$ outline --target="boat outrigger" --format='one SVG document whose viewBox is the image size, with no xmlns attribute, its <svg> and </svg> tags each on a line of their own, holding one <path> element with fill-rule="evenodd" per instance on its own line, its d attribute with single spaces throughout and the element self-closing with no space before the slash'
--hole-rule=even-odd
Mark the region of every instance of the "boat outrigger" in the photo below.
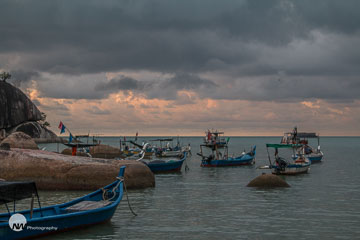
<svg viewBox="0 0 360 240">
<path fill-rule="evenodd" d="M 305 132 L 298 132 L 296 127 L 295 126 L 292 132 L 285 133 L 283 137 L 282 136 L 281 144 L 299 144 L 301 145 L 299 150 L 300 152 L 304 152 L 304 154 L 311 162 L 312 163 L 316 163 L 322 161 L 323 156 L 323 152 L 320 149 L 320 137 L 316 133 L 310 132 L 311 133 Z M 309 139 L 311 138 L 316 138 L 317 140 L 318 145 L 316 149 L 310 146 L 309 143 Z M 294 159 L 298 156 L 294 155 Z"/>
<path fill-rule="evenodd" d="M 113 215 L 123 196 L 123 180 L 125 167 L 121 167 L 118 176 L 114 182 L 94 192 L 66 203 L 50 206 L 43 208 L 41 207 L 35 182 L 0 182 L 0 204 L 5 204 L 9 213 L 0 214 L 0 239 L 5 240 L 32 238 L 52 234 L 69 230 L 75 228 L 97 224 L 110 220 Z M 15 201 L 26 198 L 32 198 L 30 210 L 20 211 L 15 211 Z M 7 204 L 14 201 L 14 209 L 11 213 Z M 39 208 L 33 208 L 34 198 L 37 197 Z"/>
<path fill-rule="evenodd" d="M 245 151 L 239 156 L 229 156 L 228 149 L 228 143 L 230 138 L 225 139 L 222 135 L 225 132 L 220 132 L 216 130 L 208 130 L 203 144 L 200 145 L 200 153 L 197 154 L 202 157 L 201 166 L 204 167 L 222 167 L 231 166 L 250 165 L 255 163 L 256 145 L 250 151 L 246 153 Z M 210 154 L 206 156 L 204 151 L 210 151 Z"/>
<path fill-rule="evenodd" d="M 267 167 L 271 169 L 273 174 L 282 175 L 293 175 L 302 173 L 306 173 L 309 171 L 311 163 L 310 161 L 303 153 L 299 152 L 296 153 L 297 149 L 301 148 L 301 144 L 266 144 L 269 162 L 271 164 Z M 297 156 L 295 159 L 291 157 L 287 159 L 279 156 L 278 149 L 293 149 L 293 156 Z M 274 160 L 272 162 L 269 152 L 268 148 L 275 148 Z"/>
</svg>

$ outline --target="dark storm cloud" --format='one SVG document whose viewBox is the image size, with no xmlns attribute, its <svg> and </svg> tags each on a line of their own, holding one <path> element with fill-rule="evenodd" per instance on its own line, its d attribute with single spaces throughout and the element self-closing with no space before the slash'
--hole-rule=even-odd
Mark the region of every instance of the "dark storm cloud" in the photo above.
<svg viewBox="0 0 360 240">
<path fill-rule="evenodd" d="M 69 110 L 67 106 L 63 104 L 56 102 L 49 102 L 45 104 L 36 105 L 42 108 L 40 109 L 46 112 L 52 111 L 56 110 L 58 113 L 67 114 L 69 113 Z"/>
<path fill-rule="evenodd" d="M 109 93 L 102 91 L 94 91 L 96 84 L 103 82 L 106 77 L 104 73 L 99 74 L 70 75 L 56 74 L 57 75 L 46 74 L 42 74 L 41 78 L 42 80 L 38 82 L 38 86 L 37 87 L 40 92 L 40 97 L 58 98 L 65 99 L 102 99 L 107 97 Z"/>
<path fill-rule="evenodd" d="M 356 0 L 338 1 L 337 0 L 319 1 L 304 0 L 302 1 L 293 1 L 296 10 L 300 13 L 304 24 L 311 26 L 318 29 L 325 29 L 346 34 L 352 34 L 360 30 L 360 24 L 359 26 L 360 19 L 359 10 L 360 6 L 360 2 Z"/>
<path fill-rule="evenodd" d="M 359 81 L 357 77 L 360 73 L 360 51 L 358 47 L 360 40 L 360 2 L 356 0 L 339 1 L 335 0 L 314 1 L 276 0 L 263 1 L 257 0 L 231 0 L 227 1 L 209 0 L 178 0 L 98 1 L 81 0 L 68 3 L 61 1 L 18 1 L 6 0 L 1 3 L 0 14 L 0 69 L 23 69 L 23 71 L 67 75 L 69 79 L 50 77 L 39 85 L 42 96 L 61 98 L 73 98 L 100 99 L 108 96 L 111 92 L 133 90 L 150 98 L 175 99 L 178 90 L 193 90 L 198 92 L 201 98 L 210 95 L 222 99 L 293 99 L 294 94 L 287 94 L 294 91 L 297 98 L 310 97 L 334 98 L 338 99 L 359 98 L 354 92 L 360 91 L 360 87 L 355 83 Z M 174 74 L 174 78 L 160 81 L 151 79 L 147 81 L 133 79 L 126 76 L 108 81 L 102 78 L 92 77 L 81 79 L 83 75 L 90 76 L 105 72 L 134 71 L 139 70 Z M 286 72 L 286 82 L 278 86 L 268 83 L 278 78 L 278 72 Z M 313 88 L 293 89 L 299 79 Z M 206 73 L 224 77 L 204 80 L 201 76 Z M 345 88 L 342 92 L 335 86 L 340 83 Z M 19 81 L 26 82 L 29 77 L 23 76 Z M 315 87 L 322 87 L 322 92 L 314 91 Z M 189 73 L 186 77 L 178 73 Z"/>
<path fill-rule="evenodd" d="M 125 92 L 129 90 L 142 94 L 148 98 L 157 98 L 169 100 L 173 100 L 177 98 L 178 91 L 185 90 L 192 90 L 197 91 L 214 89 L 218 86 L 215 83 L 209 80 L 205 79 L 193 74 L 183 73 L 176 73 L 173 77 L 161 80 L 157 79 L 153 79 L 145 81 L 137 80 L 129 77 L 123 76 L 106 81 L 101 82 L 96 85 L 94 89 L 97 92 L 101 92 L 105 94 L 115 93 L 121 91 Z"/>
<path fill-rule="evenodd" d="M 9 81 L 13 83 L 16 87 L 20 87 L 22 83 L 26 85 L 31 79 L 38 80 L 40 76 L 40 74 L 39 73 L 35 71 L 17 70 L 13 70 L 9 73 L 11 74 L 11 78 Z"/>
<path fill-rule="evenodd" d="M 289 79 L 283 78 L 276 78 L 258 81 L 257 81 L 255 86 L 249 86 L 245 88 L 244 96 L 239 96 L 240 99 L 263 100 L 273 100 L 282 102 L 291 101 L 296 101 L 310 99 L 316 99 L 316 98 L 328 100 L 355 99 L 359 99 L 358 95 L 359 87 L 352 87 L 354 81 L 360 81 L 360 79 L 344 80 L 340 80 L 329 77 L 325 79 L 313 77 L 310 78 L 306 77 L 301 77 Z M 219 98 L 224 98 L 224 96 L 219 96 Z"/>
<path fill-rule="evenodd" d="M 154 81 L 150 88 L 145 88 L 144 92 L 146 96 L 151 99 L 154 98 L 158 98 L 168 100 L 174 100 L 178 99 L 178 92 L 182 90 L 188 90 L 197 92 L 208 91 L 213 91 L 218 86 L 210 80 L 202 78 L 198 76 L 193 74 L 183 73 L 177 73 L 171 78 L 160 81 Z"/>
<path fill-rule="evenodd" d="M 182 89 L 190 90 L 194 90 L 203 87 L 208 88 L 212 88 L 217 86 L 216 84 L 209 80 L 203 79 L 196 75 L 192 74 L 182 73 L 178 73 L 172 78 L 163 82 L 160 87 L 169 88 L 175 88 L 179 90 L 184 90 Z"/>
<path fill-rule="evenodd" d="M 137 80 L 133 79 L 129 77 L 121 77 L 117 79 L 111 79 L 110 81 L 106 82 L 99 83 L 95 86 L 95 90 L 98 91 L 104 91 L 117 92 L 120 90 L 139 90 L 143 89 L 144 85 L 145 84 Z"/>
</svg>

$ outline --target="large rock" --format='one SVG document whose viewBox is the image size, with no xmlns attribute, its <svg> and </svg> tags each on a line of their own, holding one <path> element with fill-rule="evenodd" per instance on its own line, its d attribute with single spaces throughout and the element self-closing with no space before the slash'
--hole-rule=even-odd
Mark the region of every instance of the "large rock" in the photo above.
<svg viewBox="0 0 360 240">
<path fill-rule="evenodd" d="M 102 144 L 91 147 L 90 148 L 90 153 L 92 157 L 99 158 L 113 159 L 114 158 L 122 158 L 123 156 L 122 151 L 120 151 L 120 149 L 107 145 L 103 145 Z"/>
<path fill-rule="evenodd" d="M 5 144 L 9 144 L 10 148 L 14 148 L 31 149 L 38 149 L 38 147 L 34 140 L 28 135 L 22 132 L 15 132 L 11 134 L 8 137 L 1 141 L 1 145 Z"/>
<path fill-rule="evenodd" d="M 35 181 L 39 189 L 54 190 L 58 189 L 65 190 L 94 190 L 102 187 L 114 181 L 118 173 L 121 166 L 126 166 L 125 175 L 125 180 L 127 188 L 143 188 L 155 186 L 155 179 L 153 174 L 147 166 L 139 162 L 126 160 L 113 160 L 94 158 L 89 158 L 73 156 L 68 156 L 40 150 L 13 149 L 9 151 L 0 150 L 0 177 L 9 181 L 16 180 L 30 180 Z"/>
<path fill-rule="evenodd" d="M 40 124 L 39 123 L 34 121 L 32 121 L 28 122 L 22 123 L 15 127 L 10 130 L 9 133 L 16 132 L 23 132 L 35 139 L 44 139 L 53 140 L 54 142 L 58 140 L 58 136 L 56 134 L 44 127 Z"/>
<path fill-rule="evenodd" d="M 36 121 L 41 120 L 41 113 L 35 105 L 31 101 L 22 91 L 8 83 L 0 81 L 0 129 L 6 129 L 17 126 L 21 123 L 28 121 Z"/>
<path fill-rule="evenodd" d="M 267 174 L 263 173 L 263 174 L 257 177 L 250 182 L 247 186 L 248 187 L 268 188 L 283 187 L 290 187 L 290 185 L 284 180 L 280 177 L 272 174 Z"/>
<path fill-rule="evenodd" d="M 108 145 L 104 145 L 100 144 L 102 145 L 98 145 L 91 147 L 89 152 L 92 157 L 97 158 L 113 159 L 118 158 L 123 158 L 125 157 L 119 149 Z M 66 148 L 60 153 L 63 154 L 68 155 L 72 155 L 72 149 L 70 148 Z M 77 152 L 77 156 L 90 156 L 82 152 Z"/>
</svg>

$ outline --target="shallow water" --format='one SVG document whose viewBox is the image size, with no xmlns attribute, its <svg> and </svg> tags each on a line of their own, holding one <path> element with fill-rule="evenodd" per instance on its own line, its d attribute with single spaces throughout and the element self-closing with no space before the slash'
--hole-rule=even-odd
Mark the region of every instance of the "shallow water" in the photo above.
<svg viewBox="0 0 360 240">
<path fill-rule="evenodd" d="M 273 239 L 281 237 L 281 239 L 360 239 L 360 179 L 358 175 L 360 150 L 360 137 L 321 137 L 321 148 L 325 155 L 322 163 L 312 165 L 309 174 L 283 177 L 292 187 L 284 189 L 274 189 L 270 190 L 247 188 L 247 183 L 260 174 L 269 171 L 255 168 L 268 163 L 265 143 L 278 143 L 281 137 L 231 137 L 229 152 L 239 153 L 253 145 L 257 145 L 256 164 L 252 166 L 223 168 L 200 168 L 200 158 L 197 154 L 202 138 L 180 138 L 183 144 L 191 143 L 193 156 L 187 161 L 190 170 L 185 172 L 183 167 L 182 173 L 156 175 L 156 188 L 150 189 L 129 191 L 130 202 L 138 216 L 134 217 L 128 208 L 125 196 L 110 223 L 52 236 L 46 239 L 211 239 Z M 82 191 L 67 192 L 48 192 L 40 191 L 42 205 L 48 205 L 64 202 L 87 193 Z M 118 146 L 118 138 L 102 138 L 103 143 Z M 57 147 L 47 145 L 49 150 Z"/>
</svg>

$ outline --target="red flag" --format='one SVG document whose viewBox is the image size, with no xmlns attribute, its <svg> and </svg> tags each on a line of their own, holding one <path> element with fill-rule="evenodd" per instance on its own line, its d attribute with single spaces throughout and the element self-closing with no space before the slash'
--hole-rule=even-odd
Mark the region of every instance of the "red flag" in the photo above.
<svg viewBox="0 0 360 240">
<path fill-rule="evenodd" d="M 211 138 L 211 132 L 209 130 L 208 133 L 207 138 L 209 142 Z"/>
<path fill-rule="evenodd" d="M 61 120 L 58 127 L 60 130 L 60 134 L 64 133 L 65 132 L 65 128 L 66 128 L 64 124 L 63 124 Z"/>
</svg>

